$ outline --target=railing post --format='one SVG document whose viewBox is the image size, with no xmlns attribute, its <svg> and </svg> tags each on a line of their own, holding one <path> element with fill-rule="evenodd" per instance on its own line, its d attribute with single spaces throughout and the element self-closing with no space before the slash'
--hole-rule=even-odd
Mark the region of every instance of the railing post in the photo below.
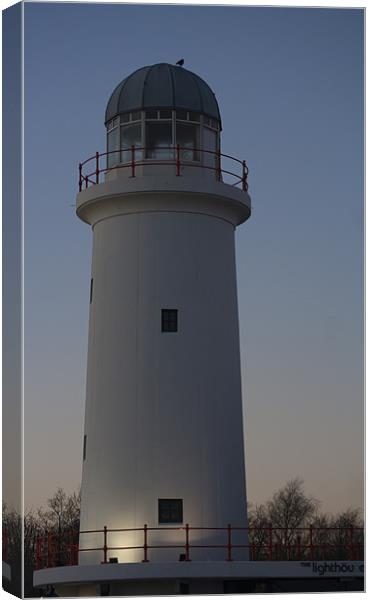
<svg viewBox="0 0 371 600">
<path fill-rule="evenodd" d="M 242 184 L 242 188 L 244 192 L 247 192 L 248 187 L 247 184 L 247 180 L 248 170 L 245 159 L 243 162 L 243 167 Z"/>
<path fill-rule="evenodd" d="M 69 534 L 69 566 L 72 566 L 73 564 L 73 534 L 72 530 L 70 530 L 68 536 Z"/>
<path fill-rule="evenodd" d="M 144 524 L 144 547 L 143 545 L 144 551 L 144 558 L 142 562 L 149 562 L 148 557 L 148 553 L 147 534 L 147 524 Z"/>
<path fill-rule="evenodd" d="M 227 549 L 227 561 L 233 561 L 232 556 L 232 533 L 231 524 L 228 524 L 227 529 L 228 534 Z"/>
<path fill-rule="evenodd" d="M 301 538 L 299 533 L 297 536 L 297 559 L 300 560 L 301 560 Z"/>
<path fill-rule="evenodd" d="M 185 549 L 185 559 L 186 561 L 190 561 L 189 552 L 190 545 L 189 544 L 189 525 L 190 524 L 186 523 L 185 530 L 186 534 Z"/>
<path fill-rule="evenodd" d="M 103 530 L 104 536 L 104 541 L 103 552 L 104 556 L 103 560 L 103 564 L 106 564 L 107 562 L 107 526 L 104 526 Z"/>
<path fill-rule="evenodd" d="M 349 545 L 350 553 L 350 560 L 354 560 L 354 533 L 353 526 L 350 526 L 349 531 L 349 535 L 350 541 Z"/>
<path fill-rule="evenodd" d="M 180 176 L 180 169 L 181 165 L 180 160 L 180 146 L 181 145 L 177 144 L 176 149 L 176 175 L 179 176 Z"/>
<path fill-rule="evenodd" d="M 314 526 L 310 525 L 309 532 L 309 540 L 310 556 L 310 560 L 314 561 L 314 554 L 313 535 L 313 527 Z"/>
<path fill-rule="evenodd" d="M 74 564 L 77 565 L 79 560 L 79 537 L 77 541 L 78 542 L 74 542 L 74 546 L 73 547 L 74 551 L 73 558 Z"/>
<path fill-rule="evenodd" d="M 135 177 L 135 145 L 132 145 L 131 148 L 131 165 L 132 177 Z"/>
<path fill-rule="evenodd" d="M 85 189 L 89 188 L 88 187 L 88 178 L 89 177 L 85 176 Z"/>
<path fill-rule="evenodd" d="M 270 523 L 269 528 L 269 533 L 268 552 L 268 556 L 269 560 L 272 560 L 273 554 L 273 533 L 272 526 Z"/>
<path fill-rule="evenodd" d="M 256 553 L 255 548 L 255 542 L 253 542 L 251 547 L 252 555 L 252 560 L 255 560 Z"/>
<path fill-rule="evenodd" d="M 221 181 L 221 153 L 219 149 L 216 154 L 217 162 L 217 180 L 220 181 Z"/>
<path fill-rule="evenodd" d="M 36 542 L 36 569 L 38 570 L 42 568 L 42 560 L 43 542 L 44 538 L 39 536 L 38 535 Z"/>
<path fill-rule="evenodd" d="M 96 155 L 96 184 L 100 183 L 99 182 L 99 153 L 97 150 Z"/>
<path fill-rule="evenodd" d="M 357 560 L 363 560 L 362 548 L 362 544 L 360 543 L 358 543 L 357 546 Z"/>
<path fill-rule="evenodd" d="M 52 547 L 53 537 L 52 533 L 49 533 L 47 539 L 47 564 L 48 568 L 52 567 Z"/>
<path fill-rule="evenodd" d="M 82 165 L 83 164 L 79 163 L 79 192 L 83 191 L 82 190 Z"/>
</svg>

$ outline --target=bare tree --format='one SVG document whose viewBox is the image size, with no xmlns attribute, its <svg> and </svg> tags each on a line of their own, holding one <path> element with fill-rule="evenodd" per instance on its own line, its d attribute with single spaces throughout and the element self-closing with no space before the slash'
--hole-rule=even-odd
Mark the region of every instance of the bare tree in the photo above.
<svg viewBox="0 0 371 600">
<path fill-rule="evenodd" d="M 267 558 L 268 547 L 272 553 L 273 547 L 275 557 L 283 560 L 290 559 L 303 543 L 300 528 L 308 527 L 316 513 L 319 502 L 304 492 L 304 483 L 299 477 L 289 481 L 279 490 L 273 496 L 265 505 L 256 506 L 249 517 L 249 527 L 254 528 L 251 532 L 250 541 L 253 549 L 254 559 Z"/>
<path fill-rule="evenodd" d="M 54 495 L 47 502 L 47 509 L 40 508 L 36 514 L 29 510 L 23 517 L 15 510 L 3 505 L 3 530 L 7 531 L 8 547 L 8 561 L 11 567 L 12 576 L 9 591 L 19 596 L 21 588 L 21 567 L 22 555 L 21 551 L 22 539 L 22 524 L 24 529 L 24 586 L 25 596 L 31 597 L 39 595 L 33 587 L 33 572 L 36 568 L 37 547 L 43 539 L 48 538 L 53 540 L 54 554 L 52 558 L 54 563 L 61 565 L 68 564 L 70 557 L 70 548 L 71 534 L 77 539 L 79 529 L 80 497 L 79 492 L 68 495 L 59 488 Z M 50 554 L 45 556 L 46 543 L 43 547 L 42 565 L 46 565 Z"/>
<path fill-rule="evenodd" d="M 44 536 L 48 536 L 48 545 L 49 555 L 52 551 L 52 561 L 58 565 L 68 564 L 70 559 L 71 543 L 76 540 L 79 529 L 80 509 L 80 493 L 75 493 L 68 495 L 59 487 L 54 495 L 47 500 L 47 510 L 39 509 L 38 514 L 38 519 L 39 527 Z"/>
<path fill-rule="evenodd" d="M 251 548 L 251 557 L 255 560 L 262 560 L 267 558 L 267 549 L 269 545 L 269 529 L 271 526 L 269 517 L 266 505 L 261 504 L 253 506 L 249 506 L 248 518 L 249 530 L 249 544 Z"/>
</svg>

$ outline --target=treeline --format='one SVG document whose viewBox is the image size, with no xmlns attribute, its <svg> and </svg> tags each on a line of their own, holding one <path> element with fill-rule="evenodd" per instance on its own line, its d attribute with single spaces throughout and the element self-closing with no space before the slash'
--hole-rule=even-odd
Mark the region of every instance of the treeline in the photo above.
<svg viewBox="0 0 371 600">
<path fill-rule="evenodd" d="M 296 478 L 286 483 L 284 487 L 274 494 L 271 500 L 262 505 L 250 505 L 248 513 L 249 529 L 250 558 L 257 560 L 292 560 L 305 558 L 309 560 L 345 560 L 354 559 L 363 560 L 363 520 L 361 512 L 358 508 L 350 508 L 338 514 L 326 514 L 319 511 L 320 502 L 305 493 L 303 480 Z"/>
<path fill-rule="evenodd" d="M 350 508 L 336 515 L 320 513 L 319 502 L 305 492 L 303 481 L 297 478 L 288 482 L 264 504 L 248 506 L 248 515 L 250 558 L 254 560 L 293 560 L 304 557 L 310 560 L 337 560 L 353 558 L 363 559 L 363 519 L 359 509 Z M 32 587 L 33 571 L 38 567 L 36 558 L 40 551 L 40 542 L 41 538 L 53 540 L 53 550 L 58 560 L 53 564 L 62 565 L 71 564 L 71 539 L 78 539 L 80 512 L 80 493 L 74 493 L 69 495 L 59 488 L 47 502 L 47 507 L 27 512 L 24 516 L 24 558 L 25 596 L 36 597 L 41 594 Z M 6 534 L 2 544 L 7 546 L 7 560 L 12 570 L 12 581 L 6 588 L 9 592 L 19 587 L 20 577 L 22 526 L 22 520 L 19 513 L 3 505 L 3 530 Z"/>
<path fill-rule="evenodd" d="M 69 496 L 60 487 L 52 497 L 48 499 L 46 508 L 40 508 L 36 511 L 29 511 L 25 513 L 23 521 L 24 527 L 24 596 L 35 597 L 41 595 L 33 587 L 33 572 L 36 568 L 37 545 L 42 538 L 46 539 L 51 536 L 56 543 L 60 558 L 59 565 L 68 564 L 68 558 L 67 553 L 63 551 L 68 536 L 72 533 L 78 536 L 80 516 L 80 493 L 73 493 Z M 3 558 L 7 553 L 7 561 L 11 568 L 11 582 L 3 587 L 11 593 L 20 589 L 21 573 L 21 560 L 22 520 L 20 514 L 15 510 L 3 505 Z"/>
</svg>

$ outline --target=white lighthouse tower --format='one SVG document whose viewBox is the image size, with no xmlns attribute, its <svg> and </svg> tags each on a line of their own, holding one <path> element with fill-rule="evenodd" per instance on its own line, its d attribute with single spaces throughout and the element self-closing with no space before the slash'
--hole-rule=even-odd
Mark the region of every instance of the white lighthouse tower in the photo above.
<svg viewBox="0 0 371 600">
<path fill-rule="evenodd" d="M 216 528 L 247 527 L 247 519 L 235 253 L 235 228 L 250 216 L 250 200 L 247 190 L 245 163 L 228 157 L 227 167 L 220 149 L 221 121 L 217 100 L 209 86 L 198 76 L 180 66 L 157 64 L 138 69 L 114 89 L 106 108 L 107 152 L 80 165 L 80 191 L 77 197 L 77 216 L 92 227 L 93 235 L 81 518 L 80 533 L 79 564 L 95 564 L 103 560 L 127 563 L 143 561 L 143 546 L 148 544 L 148 561 L 213 560 L 225 555 L 225 548 L 209 547 L 226 544 L 226 533 Z M 109 530 L 105 557 L 98 548 L 102 548 L 102 529 Z M 189 546 L 184 551 L 184 532 L 186 525 Z M 144 543 L 144 524 L 148 527 Z"/>
</svg>

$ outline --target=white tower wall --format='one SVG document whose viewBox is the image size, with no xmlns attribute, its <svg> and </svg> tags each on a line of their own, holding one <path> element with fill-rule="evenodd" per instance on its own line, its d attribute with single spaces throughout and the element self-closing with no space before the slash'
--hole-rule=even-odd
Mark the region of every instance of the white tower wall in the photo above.
<svg viewBox="0 0 371 600">
<path fill-rule="evenodd" d="M 83 465 L 81 531 L 108 528 L 142 528 L 145 522 L 150 527 L 158 526 L 158 498 L 183 499 L 183 523 L 195 527 L 246 526 L 247 520 L 237 298 L 234 235 L 235 225 L 247 218 L 249 197 L 236 189 L 217 181 L 201 184 L 198 179 L 144 178 L 136 180 L 108 182 L 81 192 L 78 197 L 78 215 L 93 225 L 92 296 L 90 311 L 85 430 L 86 440 L 86 457 Z M 143 532 L 109 533 L 108 546 L 143 546 Z M 191 531 L 190 544 L 226 544 L 227 532 Z M 148 543 L 184 544 L 185 533 L 171 530 L 148 533 Z M 178 332 L 161 332 L 161 309 L 178 309 Z M 143 550 L 110 550 L 108 556 L 118 557 L 120 563 L 143 560 Z M 177 560 L 184 548 L 149 550 L 149 560 Z M 216 559 L 226 557 L 226 549 L 191 549 L 191 559 Z M 103 546 L 102 534 L 80 535 L 80 548 Z M 80 552 L 79 563 L 95 563 L 103 560 L 102 552 Z M 247 543 L 247 534 L 234 533 L 234 543 Z"/>
</svg>

